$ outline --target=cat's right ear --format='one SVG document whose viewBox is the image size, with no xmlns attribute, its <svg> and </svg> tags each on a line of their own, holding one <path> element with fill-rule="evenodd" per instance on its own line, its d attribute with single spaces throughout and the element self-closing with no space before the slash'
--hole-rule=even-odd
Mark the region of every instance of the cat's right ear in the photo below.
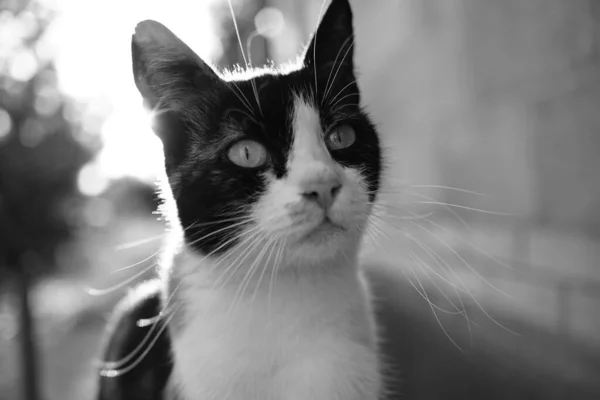
<svg viewBox="0 0 600 400">
<path fill-rule="evenodd" d="M 202 59 L 171 31 L 160 23 L 152 20 L 145 20 L 138 24 L 132 37 L 132 64 L 135 83 L 143 98 L 146 107 L 153 110 L 170 109 L 178 109 L 189 95 L 191 91 L 201 92 L 209 89 L 221 81 L 217 74 Z"/>
</svg>

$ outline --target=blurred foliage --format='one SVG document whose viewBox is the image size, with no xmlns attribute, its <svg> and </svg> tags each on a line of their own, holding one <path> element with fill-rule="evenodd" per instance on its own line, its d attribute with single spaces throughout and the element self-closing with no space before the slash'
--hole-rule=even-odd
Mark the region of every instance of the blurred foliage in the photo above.
<svg viewBox="0 0 600 400">
<path fill-rule="evenodd" d="M 78 223 L 78 211 L 86 200 L 77 191 L 77 176 L 81 167 L 90 160 L 96 148 L 80 138 L 81 125 L 72 118 L 74 105 L 59 90 L 55 69 L 51 58 L 52 52 L 44 41 L 44 36 L 53 17 L 52 12 L 35 1 L 0 1 L 0 100 L 0 277 L 3 269 L 19 268 L 23 264 L 44 266 L 33 273 L 48 272 L 53 269 L 56 250 L 60 244 L 68 240 Z"/>
</svg>

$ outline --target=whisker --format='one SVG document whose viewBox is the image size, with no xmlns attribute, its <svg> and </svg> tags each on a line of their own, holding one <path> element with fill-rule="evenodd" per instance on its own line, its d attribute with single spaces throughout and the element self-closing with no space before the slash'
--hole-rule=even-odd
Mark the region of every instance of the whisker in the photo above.
<svg viewBox="0 0 600 400">
<path fill-rule="evenodd" d="M 102 296 L 108 294 L 112 292 L 120 289 L 126 286 L 137 279 L 138 279 L 145 274 L 151 269 L 156 267 L 156 263 L 153 263 L 130 277 L 119 283 L 105 289 L 87 288 L 87 293 L 92 296 Z"/>
<path fill-rule="evenodd" d="M 450 234 L 454 237 L 461 241 L 472 249 L 485 257 L 506 268 L 515 272 L 515 268 L 505 263 L 496 257 L 480 249 L 476 246 L 467 240 L 463 238 L 459 235 L 447 228 L 435 222 L 430 220 L 426 220 L 429 224 Z"/>
<path fill-rule="evenodd" d="M 461 314 L 463 313 L 459 310 L 455 311 L 451 311 L 447 310 L 446 309 L 439 306 L 430 299 L 429 296 L 418 289 L 406 274 L 405 273 L 406 278 L 410 281 L 409 282 L 421 297 L 433 307 L 439 311 L 443 312 L 445 314 L 456 315 Z M 412 273 L 415 274 L 414 270 L 413 269 L 409 267 L 410 268 Z M 443 294 L 439 287 L 436 287 L 439 291 Z M 413 259 L 417 264 L 418 266 L 418 261 Z M 412 252 L 409 254 L 414 255 Z"/>
<path fill-rule="evenodd" d="M 337 97 L 350 85 L 356 82 L 357 81 L 353 81 L 340 90 L 336 96 L 330 101 L 331 105 L 328 107 L 332 108 L 336 108 L 344 99 L 354 96 L 360 96 L 359 92 L 350 93 L 343 96 L 336 100 Z M 353 103 L 357 106 L 359 104 Z"/>
<path fill-rule="evenodd" d="M 248 286 L 251 281 L 255 271 L 259 266 L 264 256 L 270 247 L 274 239 L 268 239 L 266 244 L 262 248 L 257 256 L 253 261 L 247 271 L 243 279 L 239 285 L 234 298 L 233 304 L 236 304 L 243 299 L 246 290 Z M 237 298 L 239 293 L 239 299 Z"/>
<path fill-rule="evenodd" d="M 465 352 L 452 338 L 444 327 L 439 318 L 437 314 L 433 305 L 434 303 L 430 300 L 426 290 L 421 283 L 417 275 L 411 267 L 411 271 L 417 280 L 418 283 L 422 290 L 433 313 L 435 318 L 443 332 L 450 341 L 458 350 L 464 354 L 465 354 Z"/>
<path fill-rule="evenodd" d="M 410 202 L 413 204 L 425 204 L 440 205 L 473 211 L 488 214 L 502 216 L 518 216 L 517 214 L 511 213 L 497 212 L 470 207 L 456 204 L 436 201 L 417 201 L 415 202 Z"/>
<path fill-rule="evenodd" d="M 250 235 L 245 238 L 243 243 L 240 243 L 239 247 L 246 243 L 251 242 L 235 259 L 230 265 L 228 265 L 218 278 L 213 282 L 213 289 L 219 286 L 222 287 L 236 274 L 238 270 L 249 255 L 258 245 L 263 235 L 261 231 L 257 229 Z M 220 280 L 230 271 L 232 271 L 230 275 L 226 277 L 225 281 L 220 285 Z M 221 260 L 224 261 L 227 259 L 226 257 Z"/>
<path fill-rule="evenodd" d="M 153 339 L 141 355 L 131 364 L 127 367 L 120 369 L 107 369 L 103 368 L 99 372 L 101 376 L 109 378 L 113 378 L 124 375 L 132 370 L 140 364 L 149 353 L 165 330 L 166 330 L 171 320 L 173 319 L 174 315 L 179 309 L 182 305 L 179 305 L 168 318 L 164 324 L 159 330 Z"/>
<path fill-rule="evenodd" d="M 226 83 L 229 88 L 245 107 L 246 107 L 250 114 L 246 114 L 251 120 L 255 121 L 254 115 L 255 113 L 254 107 L 253 107 L 248 99 L 243 92 L 239 87 L 234 81 L 230 81 Z M 229 84 L 233 85 L 233 88 L 228 86 L 230 85 Z"/>
<path fill-rule="evenodd" d="M 435 303 L 431 302 L 434 307 L 440 311 L 452 315 L 462 315 L 463 313 L 458 308 L 441 289 L 435 282 L 434 280 L 430 278 L 431 282 L 434 286 L 450 304 L 456 311 L 447 310 L 439 306 Z M 412 251 L 408 253 L 413 260 L 422 271 L 427 272 L 422 268 L 427 265 L 427 270 L 431 271 L 431 267 L 430 267 Z M 423 296 L 420 292 L 418 293 Z M 428 297 L 426 300 L 429 301 Z"/>
<path fill-rule="evenodd" d="M 339 56 L 346 45 L 350 39 L 354 38 L 350 35 L 343 43 L 337 53 L 328 78 L 323 96 L 321 100 L 321 106 L 327 100 L 328 94 L 331 89 L 339 71 L 344 61 L 350 50 L 354 44 L 354 39 L 352 42 L 348 47 L 340 63 L 339 63 L 334 76 L 332 80 L 331 78 L 333 73 L 333 69 L 335 66 Z"/>
<path fill-rule="evenodd" d="M 357 80 L 353 80 L 347 84 L 341 89 L 337 92 L 337 93 L 332 99 L 327 102 L 331 106 L 329 107 L 333 107 L 337 104 L 344 98 L 348 97 L 352 95 L 359 95 L 359 93 L 357 92 L 352 93 L 343 97 L 340 100 L 336 101 L 337 98 L 343 93 L 345 89 L 354 84 L 358 81 Z"/>
<path fill-rule="evenodd" d="M 278 247 L 278 242 L 276 238 L 274 241 L 273 239 L 273 245 L 266 260 L 265 261 L 261 272 L 258 278 L 258 281 L 255 287 L 255 289 L 252 296 L 252 302 L 256 301 L 255 300 L 256 294 L 259 288 L 263 278 L 263 276 L 268 268 L 269 268 L 269 263 L 273 254 L 273 253 Z M 272 266 L 271 269 L 274 269 L 274 266 Z"/>
<path fill-rule="evenodd" d="M 318 27 L 321 21 L 323 15 L 324 7 L 326 0 L 322 0 L 318 18 L 317 19 L 317 28 L 313 30 L 315 33 L 314 37 L 313 56 L 313 70 L 314 76 L 315 94 L 315 98 L 318 99 L 318 88 L 317 69 L 316 64 L 317 66 L 316 53 L 317 39 L 318 31 Z"/>
<path fill-rule="evenodd" d="M 235 15 L 233 8 L 232 1 L 228 0 L 228 3 L 234 26 L 239 45 L 240 49 L 246 68 L 251 67 L 246 57 L 243 47 L 240 34 Z M 259 110 L 262 116 L 263 115 L 262 111 L 254 78 L 250 77 L 250 81 Z"/>
<path fill-rule="evenodd" d="M 240 268 L 256 248 L 260 245 L 262 240 L 264 240 L 264 235 L 260 233 L 255 238 L 254 242 L 243 251 L 244 256 L 241 259 L 238 255 L 239 260 L 237 263 L 233 263 L 229 266 L 228 266 L 227 270 L 233 269 L 233 272 L 229 275 L 225 281 L 221 286 L 224 286 L 227 282 L 233 278 Z M 236 305 L 237 301 L 238 292 L 240 288 L 241 284 L 236 291 L 235 297 L 231 303 L 227 313 L 231 314 Z M 246 279 L 247 275 L 252 268 L 251 266 L 246 273 L 242 282 Z M 234 264 L 236 266 L 233 268 Z"/>
<path fill-rule="evenodd" d="M 195 239 L 187 245 L 192 246 L 213 236 L 219 233 L 226 231 L 232 230 L 241 226 L 243 226 L 249 224 L 250 220 L 244 220 L 227 226 L 216 230 L 209 233 L 197 239 Z"/>
<path fill-rule="evenodd" d="M 448 244 L 432 232 L 426 228 L 412 221 L 411 223 L 424 230 L 439 241 L 443 245 L 447 248 L 456 256 L 460 259 L 463 264 L 488 286 L 494 289 L 508 298 L 512 300 L 512 297 L 504 292 L 493 285 L 488 281 L 480 274 L 461 256 Z M 515 335 L 519 335 L 517 333 L 502 325 L 496 320 L 488 313 L 483 308 L 478 301 L 474 295 L 472 298 L 476 303 L 482 311 L 490 320 L 503 329 Z"/>
<path fill-rule="evenodd" d="M 480 196 L 489 197 L 489 195 L 482 193 L 470 190 L 454 187 L 442 185 L 418 185 L 410 184 L 409 187 L 412 188 L 429 188 L 444 189 L 463 193 L 475 195 Z"/>
<path fill-rule="evenodd" d="M 129 249 L 153 242 L 162 238 L 164 238 L 165 234 L 164 233 L 162 234 L 147 238 L 129 242 L 124 244 L 119 245 L 115 247 L 115 251 L 120 251 Z"/>
<path fill-rule="evenodd" d="M 272 295 L 274 287 L 274 281 L 279 269 L 279 263 L 283 257 L 283 252 L 287 243 L 284 238 L 284 242 L 280 242 L 273 267 L 272 267 L 269 285 L 268 299 L 269 315 L 271 315 L 272 309 L 272 305 L 271 303 L 272 299 Z"/>
<path fill-rule="evenodd" d="M 412 252 L 410 252 L 411 258 L 415 259 L 435 275 L 454 288 L 461 304 L 463 308 L 462 313 L 458 308 L 440 287 L 431 279 L 432 284 L 453 307 L 457 311 L 456 313 L 443 309 L 435 304 L 432 305 L 443 312 L 451 314 L 461 314 L 466 317 L 469 331 L 471 333 L 470 320 L 466 314 L 466 310 L 463 302 L 458 290 L 464 290 L 459 288 L 458 288 L 446 278 L 442 276 Z M 403 232 L 405 236 L 412 240 L 416 243 L 432 257 L 437 264 L 441 266 L 435 256 L 439 257 L 435 252 L 426 245 L 422 243 L 407 232 Z M 384 219 L 381 219 L 382 222 L 387 223 Z M 422 293 L 418 293 L 425 298 Z M 429 252 L 433 252 L 434 256 Z"/>
<path fill-rule="evenodd" d="M 443 258 L 437 254 L 434 250 L 414 237 L 410 236 L 411 240 L 418 244 L 429 256 L 433 258 L 434 262 L 443 270 L 442 263 L 459 282 L 464 289 L 459 288 L 455 285 L 443 277 L 439 277 L 452 286 L 458 298 L 463 310 L 463 314 L 466 320 L 472 347 L 472 335 L 471 324 L 478 326 L 475 322 L 471 321 L 467 314 L 465 306 L 459 291 L 465 291 L 477 304 L 477 301 L 459 277 Z M 435 271 L 428 266 L 428 269 L 432 272 L 437 275 Z M 458 310 L 458 308 L 447 298 L 454 307 Z"/>
<path fill-rule="evenodd" d="M 148 332 L 144 336 L 141 342 L 126 356 L 116 361 L 108 362 L 104 362 L 103 368 L 112 370 L 120 368 L 126 364 L 142 350 L 151 337 L 159 323 L 165 316 L 170 314 L 169 309 L 170 304 L 175 294 L 181 285 L 183 281 L 180 281 L 165 303 L 162 310 L 154 317 L 150 318 L 139 319 L 136 323 L 137 326 L 141 328 L 152 325 Z"/>
<path fill-rule="evenodd" d="M 425 244 L 418 239 L 408 233 L 405 232 L 406 237 L 415 243 L 431 257 L 441 269 L 443 269 L 441 265 L 438 260 L 438 258 L 445 262 L 435 251 Z M 458 287 L 453 283 L 433 269 L 428 266 L 428 268 L 434 275 L 442 280 L 455 289 L 467 293 L 465 289 Z M 446 263 L 447 269 L 452 269 Z"/>
<path fill-rule="evenodd" d="M 159 251 L 161 250 L 153 252 L 150 256 L 148 256 L 140 261 L 134 263 L 124 267 L 122 267 L 118 269 L 111 272 L 111 273 L 115 273 L 119 272 L 133 268 L 153 259 L 154 258 L 161 252 Z"/>
<path fill-rule="evenodd" d="M 241 216 L 227 218 L 218 220 L 200 223 L 197 221 L 189 225 L 186 229 L 196 228 L 199 227 L 203 227 L 229 222 L 250 221 L 253 219 L 249 216 L 245 215 L 239 215 Z"/>
<path fill-rule="evenodd" d="M 410 223 L 419 228 L 423 230 L 433 237 L 446 248 L 452 252 L 466 267 L 491 288 L 495 290 L 509 298 L 513 298 L 490 283 L 474 268 L 451 246 L 445 241 L 433 232 L 425 227 L 411 220 Z"/>
<path fill-rule="evenodd" d="M 453 209 L 446 205 L 443 205 L 443 208 L 456 218 L 465 228 L 470 229 L 470 227 L 466 221 Z M 404 192 L 406 193 L 415 196 L 423 198 L 429 200 L 436 201 L 428 196 L 422 194 L 411 192 Z M 393 206 L 389 204 L 381 204 L 385 207 L 392 209 L 397 209 L 403 212 L 410 212 L 404 209 Z M 419 202 L 411 201 L 406 201 L 398 203 L 402 204 L 419 204 Z"/>
<path fill-rule="evenodd" d="M 414 215 L 408 216 L 399 216 L 395 215 L 393 216 L 395 219 L 411 221 L 409 220 L 426 220 L 434 214 L 434 211 L 424 214 L 418 214 L 414 213 Z M 375 212 L 380 211 L 386 215 L 389 216 L 385 209 L 386 206 L 380 203 L 371 203 Z M 408 211 L 400 208 L 400 211 L 409 213 Z"/>
</svg>

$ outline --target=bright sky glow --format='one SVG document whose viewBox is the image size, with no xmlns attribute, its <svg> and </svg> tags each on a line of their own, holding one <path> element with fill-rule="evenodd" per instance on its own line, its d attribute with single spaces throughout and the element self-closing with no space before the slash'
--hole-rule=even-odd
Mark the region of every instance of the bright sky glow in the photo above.
<svg viewBox="0 0 600 400">
<path fill-rule="evenodd" d="M 190 1 L 186 0 L 105 0 L 100 2 L 77 0 L 46 0 L 59 14 L 49 33 L 49 40 L 55 55 L 60 88 L 68 95 L 84 103 L 95 102 L 108 106 L 109 113 L 100 130 L 104 146 L 96 161 L 81 172 L 80 181 L 92 179 L 108 179 L 130 176 L 153 181 L 162 169 L 161 143 L 149 129 L 149 119 L 142 107 L 141 98 L 133 83 L 130 54 L 130 41 L 135 25 L 145 19 L 154 19 L 166 25 L 202 57 L 208 60 L 216 60 L 221 49 L 211 8 L 217 0 Z M 103 186 L 102 182 L 90 183 L 82 191 L 94 192 Z"/>
</svg>

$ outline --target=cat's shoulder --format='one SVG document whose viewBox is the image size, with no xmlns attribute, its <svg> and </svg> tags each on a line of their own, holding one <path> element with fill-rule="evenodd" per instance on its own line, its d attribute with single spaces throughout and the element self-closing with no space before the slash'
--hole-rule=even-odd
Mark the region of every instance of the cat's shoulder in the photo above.
<svg viewBox="0 0 600 400">
<path fill-rule="evenodd" d="M 162 400 L 172 368 L 171 345 L 167 329 L 165 329 L 163 319 L 154 319 L 160 312 L 162 308 L 161 294 L 162 286 L 160 280 L 152 280 L 141 284 L 130 292 L 115 308 L 104 339 L 102 358 L 103 363 L 113 363 L 114 370 L 130 370 L 116 376 L 107 376 L 101 373 L 98 390 L 97 400 L 134 400 L 139 399 Z"/>
</svg>

